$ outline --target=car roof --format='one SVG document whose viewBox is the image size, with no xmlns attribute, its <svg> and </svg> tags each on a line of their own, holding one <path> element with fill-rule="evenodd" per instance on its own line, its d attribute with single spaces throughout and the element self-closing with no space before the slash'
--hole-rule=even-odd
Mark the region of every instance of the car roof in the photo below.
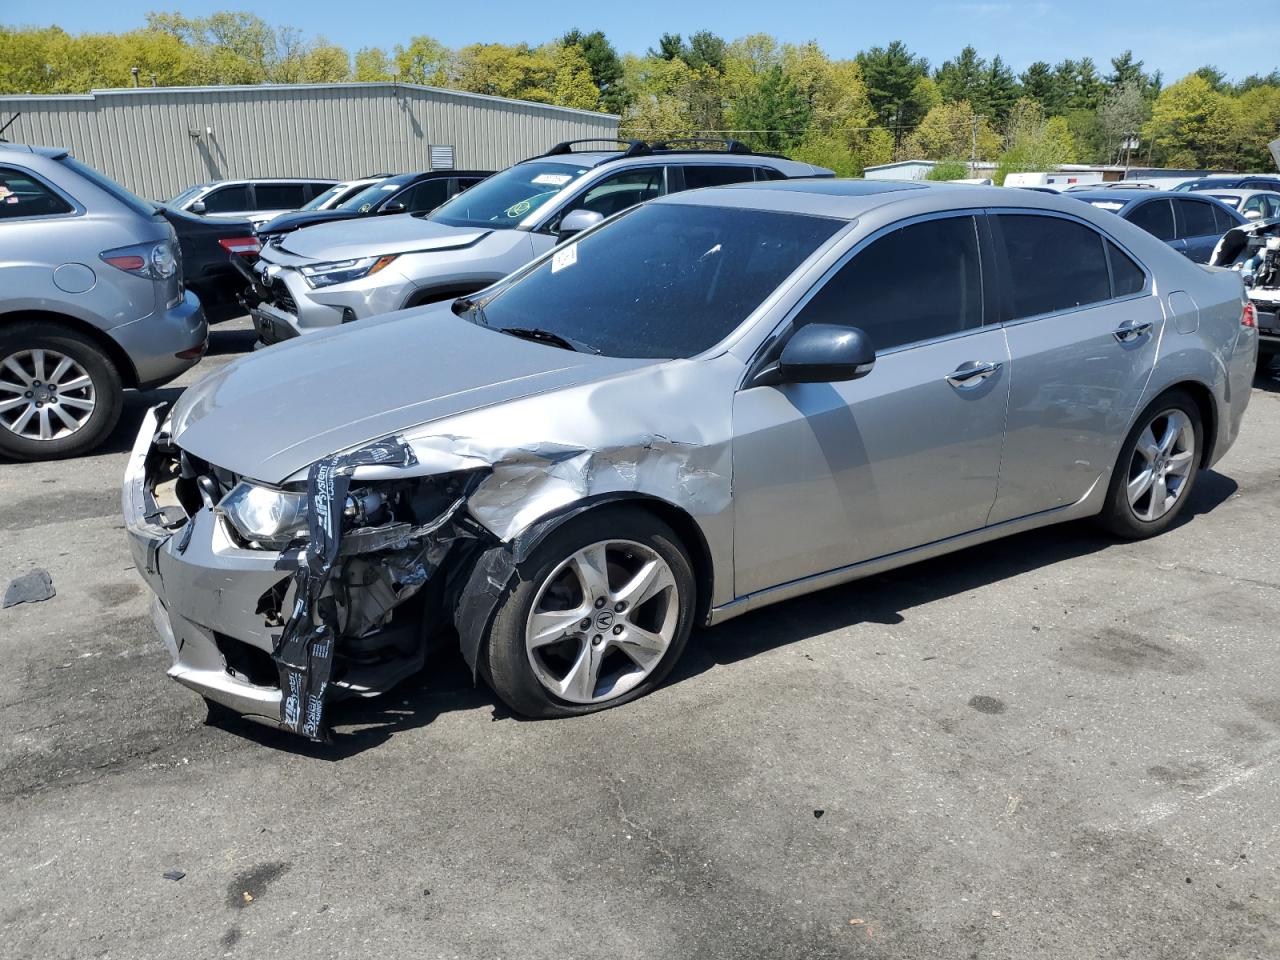
<svg viewBox="0 0 1280 960">
<path fill-rule="evenodd" d="M 251 184 L 300 183 L 323 183 L 334 185 L 343 182 L 327 177 L 246 177 L 244 178 L 233 178 L 211 181 L 195 185 L 201 188 L 210 188 L 228 185 Z"/>
<path fill-rule="evenodd" d="M 1076 199 L 1083 200 L 1087 202 L 1094 199 L 1115 201 L 1122 200 L 1127 203 L 1147 199 L 1158 198 L 1165 198 L 1185 200 L 1191 193 L 1184 191 L 1166 191 L 1136 188 L 1111 188 L 1088 191 L 1075 191 L 1070 195 Z M 1204 200 L 1212 197 L 1199 197 Z"/>
</svg>

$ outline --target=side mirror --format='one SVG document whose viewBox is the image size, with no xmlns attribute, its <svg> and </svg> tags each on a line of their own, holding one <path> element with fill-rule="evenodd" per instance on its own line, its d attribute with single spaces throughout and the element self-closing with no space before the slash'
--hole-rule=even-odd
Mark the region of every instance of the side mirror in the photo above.
<svg viewBox="0 0 1280 960">
<path fill-rule="evenodd" d="M 601 222 L 605 217 L 598 212 L 585 209 L 576 209 L 565 215 L 560 224 L 557 235 L 559 240 L 563 241 Z"/>
<path fill-rule="evenodd" d="M 826 383 L 850 381 L 868 375 L 875 363 L 875 351 L 868 336 L 858 327 L 814 323 L 799 328 L 784 346 L 778 361 L 761 371 L 752 382 L 752 386 L 777 385 L 787 383 Z"/>
<path fill-rule="evenodd" d="M 384 205 L 378 212 L 384 214 L 395 214 L 404 213 L 407 209 L 404 203 L 399 201 L 393 201 Z"/>
<path fill-rule="evenodd" d="M 189 212 L 198 215 L 203 215 L 206 211 L 206 204 L 201 200 L 197 200 L 190 204 L 188 208 Z"/>
<path fill-rule="evenodd" d="M 1262 219 L 1262 210 L 1254 209 L 1245 212 L 1244 215 L 1248 220 L 1257 220 Z"/>
</svg>

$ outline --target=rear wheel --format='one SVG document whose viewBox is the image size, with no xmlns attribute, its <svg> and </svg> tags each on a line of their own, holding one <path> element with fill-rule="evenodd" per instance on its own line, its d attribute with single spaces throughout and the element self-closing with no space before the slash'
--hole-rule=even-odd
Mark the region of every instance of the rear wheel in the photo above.
<svg viewBox="0 0 1280 960">
<path fill-rule="evenodd" d="M 687 642 L 693 624 L 695 583 L 691 563 L 676 535 L 667 525 L 644 511 L 610 508 L 588 513 L 553 532 L 531 555 L 519 580 L 498 609 L 488 634 L 487 678 L 501 699 L 522 715 L 541 718 L 583 714 L 628 702 L 653 690 L 671 670 Z"/>
<path fill-rule="evenodd" d="M 112 362 L 95 343 L 78 333 L 52 322 L 17 323 L 0 329 L 0 453 L 19 460 L 55 459 L 79 455 L 99 444 L 116 425 L 122 406 L 122 379 Z"/>
<path fill-rule="evenodd" d="M 1109 488 L 1107 503 L 1098 520 L 1109 530 L 1128 539 L 1141 539 L 1157 535 L 1167 529 L 1185 507 L 1198 474 L 1203 444 L 1203 429 L 1199 408 L 1190 396 L 1178 389 L 1161 396 L 1145 410 L 1124 442 Z"/>
</svg>

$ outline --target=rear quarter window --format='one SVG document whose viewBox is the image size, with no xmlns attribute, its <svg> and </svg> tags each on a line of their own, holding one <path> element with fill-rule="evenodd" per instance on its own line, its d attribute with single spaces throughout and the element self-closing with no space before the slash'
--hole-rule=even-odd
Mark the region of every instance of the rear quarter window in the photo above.
<svg viewBox="0 0 1280 960">
<path fill-rule="evenodd" d="M 0 220 L 61 215 L 73 212 L 73 207 L 49 188 L 27 173 L 12 168 L 0 168 Z"/>
</svg>

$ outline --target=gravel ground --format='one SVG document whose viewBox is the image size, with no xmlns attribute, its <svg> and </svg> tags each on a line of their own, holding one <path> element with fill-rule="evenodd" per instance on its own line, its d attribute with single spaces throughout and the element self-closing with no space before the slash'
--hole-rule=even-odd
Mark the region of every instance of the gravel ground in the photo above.
<svg viewBox="0 0 1280 960">
<path fill-rule="evenodd" d="M 790 602 L 696 635 L 674 679 L 648 699 L 601 715 L 539 724 L 513 719 L 448 656 L 385 698 L 337 709 L 338 743 L 325 749 L 249 725 L 207 726 L 202 701 L 171 681 L 121 529 L 118 482 L 143 409 L 179 386 L 130 398 L 121 427 L 98 454 L 72 463 L 0 465 L 0 582 L 40 566 L 52 572 L 56 598 L 0 611 L 0 874 L 5 880 L 0 957 L 560 958 L 571 957 L 1271 958 L 1280 955 L 1280 630 L 1280 382 L 1259 380 L 1238 445 L 1198 486 L 1188 520 L 1156 541 L 1118 545 L 1080 523 L 1036 532 Z M 241 321 L 214 331 L 213 354 L 181 384 L 248 349 L 252 334 Z"/>
</svg>

